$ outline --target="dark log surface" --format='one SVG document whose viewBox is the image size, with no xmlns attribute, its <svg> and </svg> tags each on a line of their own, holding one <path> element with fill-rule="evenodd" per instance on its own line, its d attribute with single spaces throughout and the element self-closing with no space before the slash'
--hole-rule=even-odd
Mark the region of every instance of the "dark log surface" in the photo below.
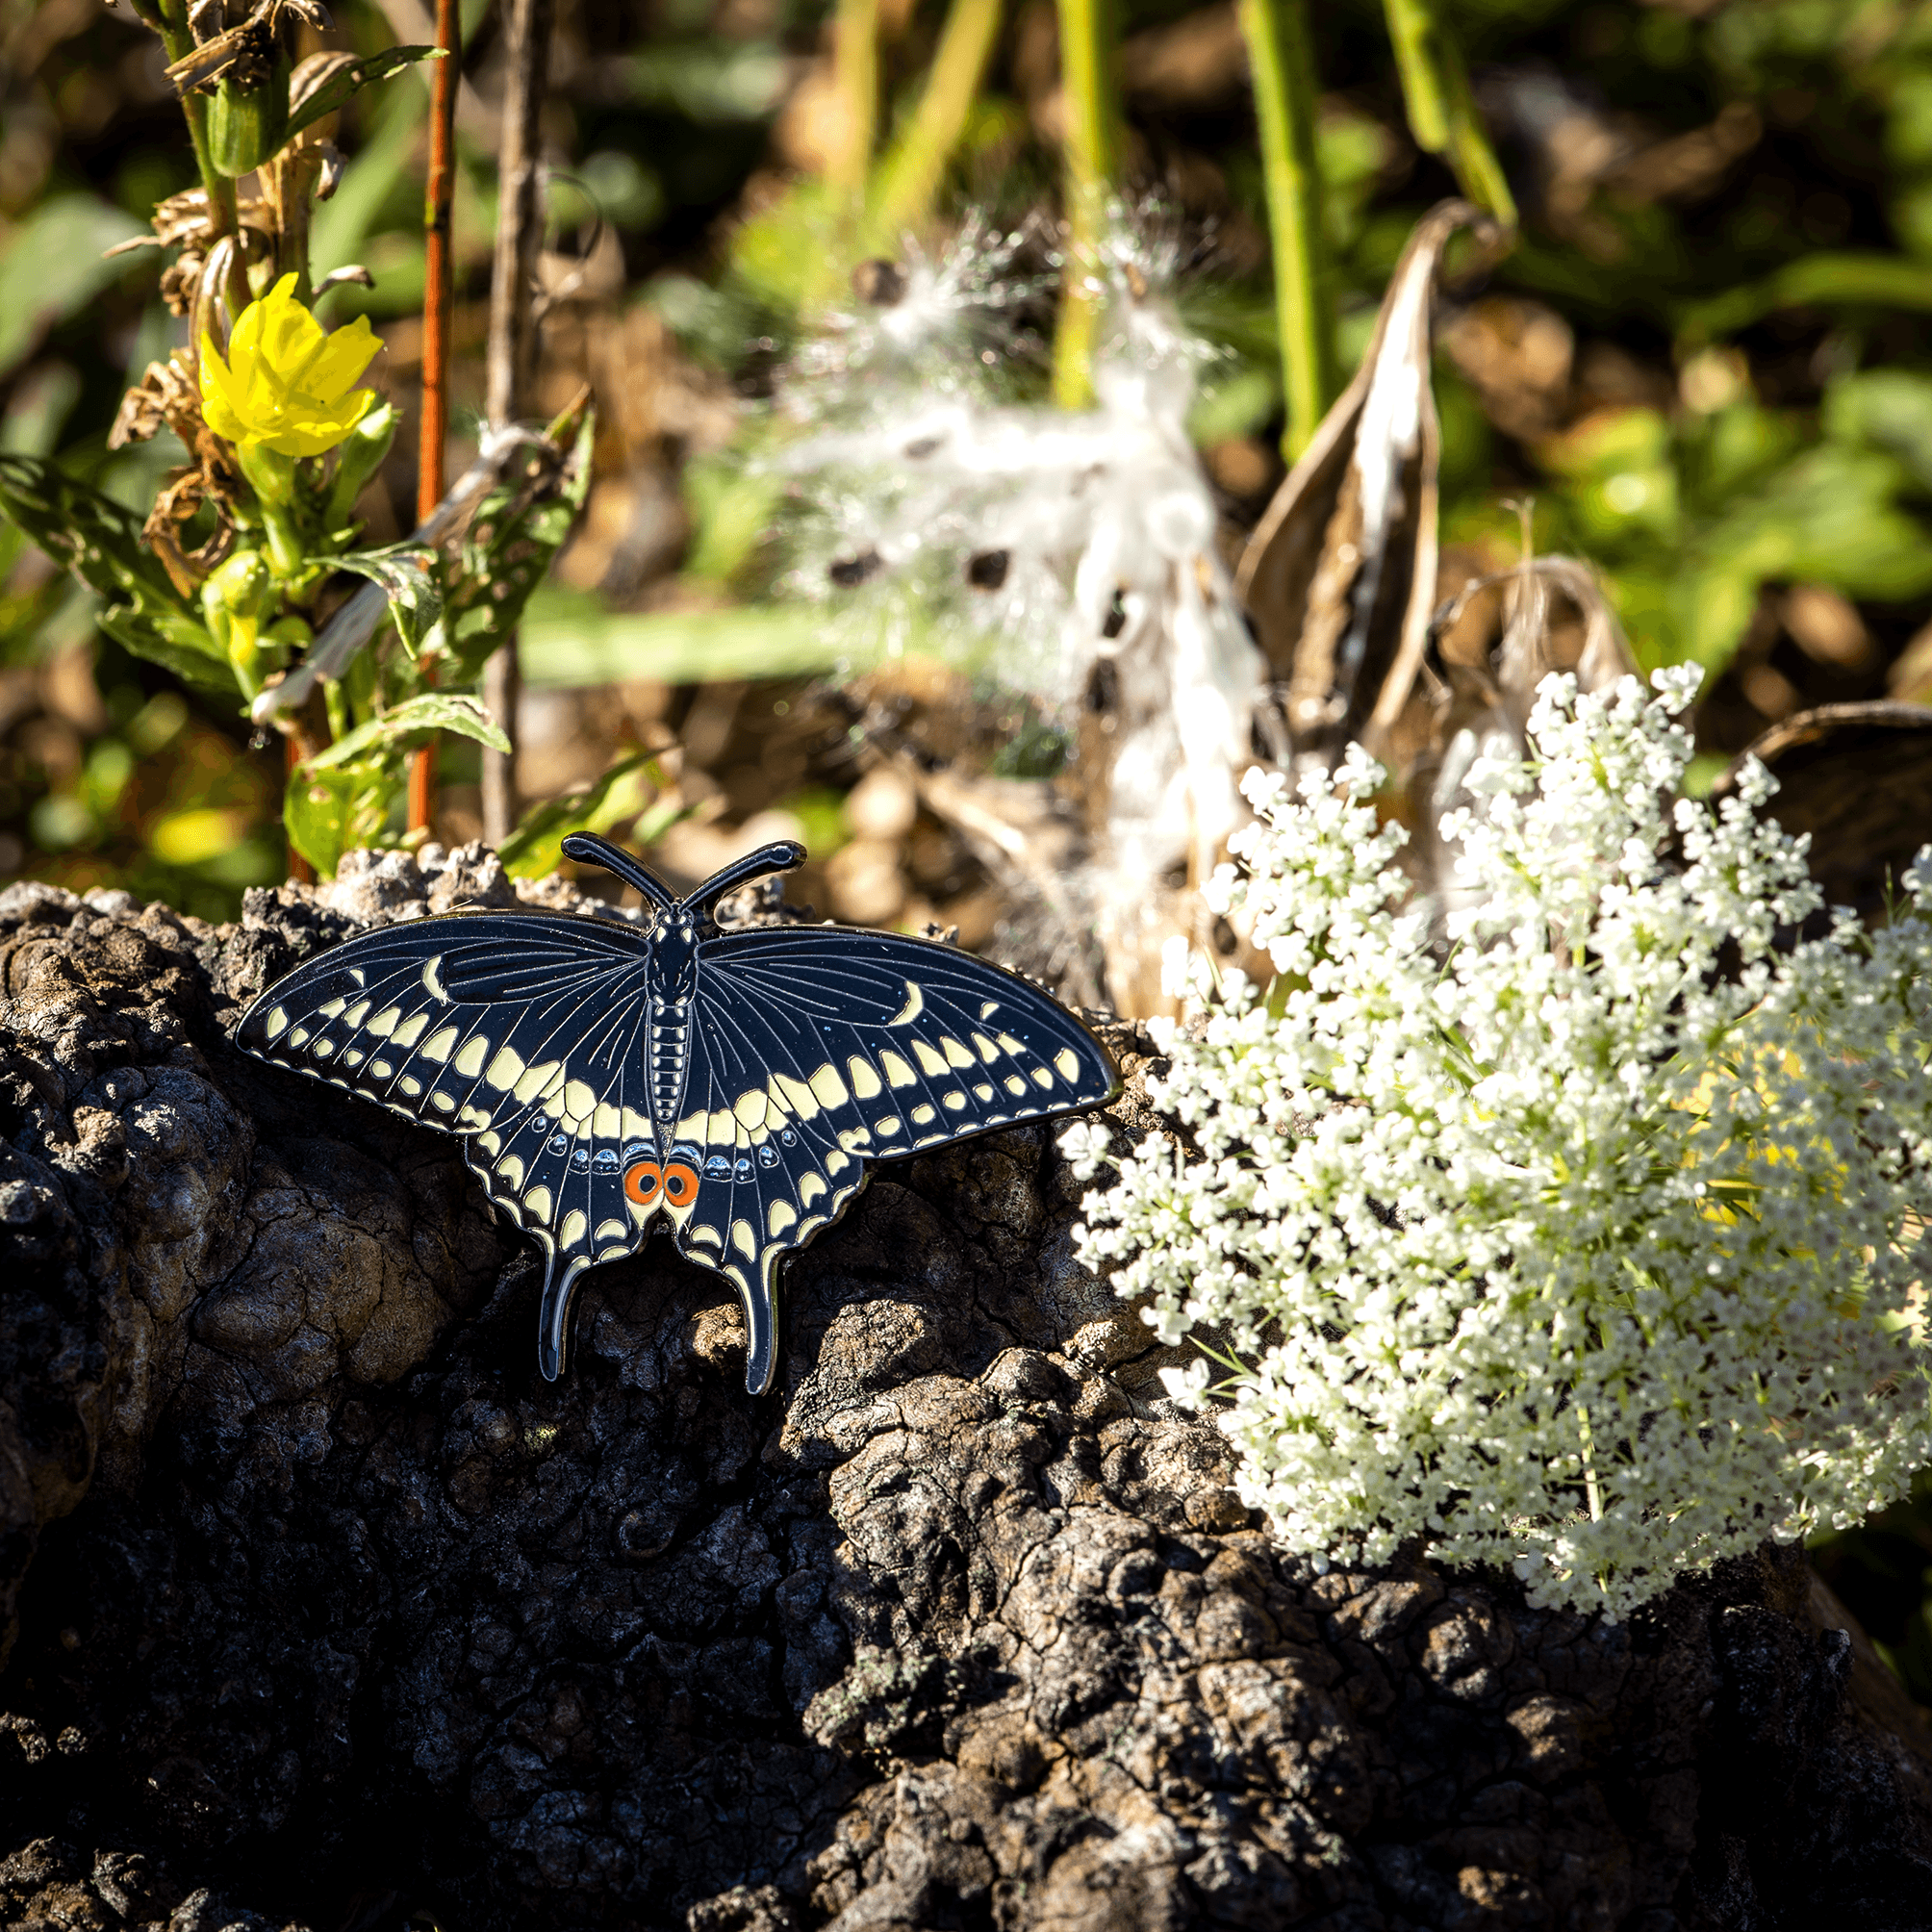
<svg viewBox="0 0 1932 1932">
<path fill-rule="evenodd" d="M 1323 1574 L 1278 1555 L 1230 1495 L 1218 1436 L 1155 1403 L 1146 1330 L 1073 1262 L 1077 1191 L 1046 1131 L 1018 1131 L 883 1169 L 847 1221 L 791 1265 L 778 1390 L 743 1394 L 740 1323 L 719 1282 L 660 1247 L 587 1278 L 568 1379 L 536 1375 L 534 1258 L 496 1225 L 448 1140 L 237 1055 L 224 1033 L 242 1000 L 360 920 L 509 894 L 491 857 L 385 861 L 318 894 L 259 894 L 232 929 L 28 884 L 0 897 L 0 1588 L 10 1651 L 0 1700 L 0 1922 L 52 1928 L 400 1928 L 411 1914 L 448 1932 L 556 1926 L 1040 1932 L 1455 1928 L 1900 1928 L 1932 1926 L 1932 1776 L 1905 1736 L 1918 1720 L 1788 1550 L 1689 1582 L 1623 1627 L 1528 1610 L 1508 1581 L 1406 1567 Z M 1139 1131 L 1153 1122 L 1133 1079 L 1118 1112 Z"/>
</svg>

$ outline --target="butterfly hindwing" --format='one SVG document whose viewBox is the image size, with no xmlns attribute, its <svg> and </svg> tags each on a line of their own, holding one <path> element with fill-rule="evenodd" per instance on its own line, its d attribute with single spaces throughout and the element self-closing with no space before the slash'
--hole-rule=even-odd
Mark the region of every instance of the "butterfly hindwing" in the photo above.
<svg viewBox="0 0 1932 1932">
<path fill-rule="evenodd" d="M 694 1211 L 677 1234 L 683 1252 L 732 1278 L 745 1303 L 750 1347 L 748 1385 L 760 1390 L 769 1383 L 775 1332 L 774 1289 L 777 1262 L 835 1219 L 863 1185 L 870 1163 L 1016 1122 L 1101 1103 L 1118 1090 L 1113 1065 L 1089 1032 L 1047 996 L 1011 974 L 946 945 L 850 928 L 799 927 L 726 933 L 705 943 L 695 1011 L 692 1070 L 680 1137 L 704 1146 L 703 1181 Z"/>
<path fill-rule="evenodd" d="M 629 1254 L 648 1236 L 651 1217 L 623 1192 L 624 1150 L 650 1141 L 645 1067 L 648 956 L 645 934 L 594 920 L 535 914 L 457 914 L 398 924 L 347 941 L 284 979 L 254 1004 L 237 1030 L 240 1043 L 257 1056 L 332 1081 L 414 1120 L 465 1136 L 465 1157 L 496 1209 L 538 1239 L 547 1256 L 544 1336 L 559 1327 L 575 1276 L 594 1261 Z"/>
</svg>

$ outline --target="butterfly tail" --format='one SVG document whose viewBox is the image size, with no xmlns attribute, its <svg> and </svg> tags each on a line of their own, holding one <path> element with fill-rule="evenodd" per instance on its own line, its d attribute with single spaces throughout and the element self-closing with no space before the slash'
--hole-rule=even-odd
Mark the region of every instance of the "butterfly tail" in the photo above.
<svg viewBox="0 0 1932 1932">
<path fill-rule="evenodd" d="M 568 1358 L 571 1308 L 578 1277 L 589 1264 L 588 1257 L 570 1258 L 558 1273 L 558 1257 L 552 1252 L 546 1254 L 546 1277 L 540 1307 L 538 1350 L 541 1372 L 546 1379 L 555 1381 L 561 1376 Z"/>
<path fill-rule="evenodd" d="M 768 1392 L 775 1375 L 777 1330 L 776 1277 L 782 1256 L 768 1249 L 750 1272 L 731 1271 L 739 1288 L 748 1336 L 746 1385 L 748 1393 L 758 1397 Z"/>
</svg>

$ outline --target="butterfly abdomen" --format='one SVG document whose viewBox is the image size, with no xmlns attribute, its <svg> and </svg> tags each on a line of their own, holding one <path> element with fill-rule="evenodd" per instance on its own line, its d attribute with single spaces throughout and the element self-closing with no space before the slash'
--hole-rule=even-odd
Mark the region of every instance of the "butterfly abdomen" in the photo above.
<svg viewBox="0 0 1932 1932">
<path fill-rule="evenodd" d="M 668 999 L 654 990 L 650 1004 L 649 1081 L 654 1121 L 661 1144 L 670 1136 L 681 1107 L 689 1071 L 689 1002 L 683 999 Z"/>
</svg>

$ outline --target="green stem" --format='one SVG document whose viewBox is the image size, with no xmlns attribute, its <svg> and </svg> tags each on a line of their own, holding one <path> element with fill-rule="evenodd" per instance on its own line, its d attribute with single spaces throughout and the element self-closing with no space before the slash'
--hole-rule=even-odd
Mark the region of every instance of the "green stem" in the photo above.
<svg viewBox="0 0 1932 1932">
<path fill-rule="evenodd" d="M 1093 273 L 1106 216 L 1107 199 L 1120 165 L 1121 127 L 1113 66 L 1117 39 L 1109 0 L 1057 0 L 1066 126 L 1066 179 L 1067 256 L 1062 304 L 1055 341 L 1054 394 L 1062 408 L 1083 407 L 1091 398 L 1091 362 L 1099 319 L 1100 296 L 1093 285 Z"/>
<path fill-rule="evenodd" d="M 1239 19 L 1248 49 L 1260 141 L 1273 257 L 1277 317 L 1286 418 L 1282 447 L 1290 464 L 1306 447 L 1336 390 L 1336 362 L 1330 275 L 1323 223 L 1323 191 L 1316 155 L 1314 64 L 1306 0 L 1239 0 Z"/>
<path fill-rule="evenodd" d="M 1603 1514 L 1603 1500 L 1596 1468 L 1593 1436 L 1587 1408 L 1580 1402 L 1576 1405 L 1582 1449 L 1582 1463 L 1588 1506 L 1591 1521 L 1601 1521 Z"/>
<path fill-rule="evenodd" d="M 237 224 L 235 184 L 214 167 L 209 149 L 206 125 L 207 103 L 197 94 L 186 94 L 180 100 L 196 162 L 210 206 L 210 240 L 234 230 Z M 195 43 L 187 24 L 185 0 L 161 0 L 161 36 L 169 64 L 182 60 L 194 51 Z"/>
<path fill-rule="evenodd" d="M 1473 99 L 1461 51 L 1440 13 L 1441 0 L 1385 0 L 1385 9 L 1401 79 L 1411 135 L 1423 150 L 1446 158 L 1463 192 L 1511 229 L 1517 225 L 1517 211 Z"/>
<path fill-rule="evenodd" d="M 952 0 L 942 36 L 918 105 L 884 164 L 878 202 L 866 226 L 866 246 L 894 248 L 902 233 L 919 228 L 933 205 L 948 161 L 959 142 L 984 73 L 1002 18 L 1002 0 Z"/>
<path fill-rule="evenodd" d="M 856 219 L 871 164 L 877 130 L 878 89 L 878 0 L 837 0 L 834 32 L 834 88 L 844 109 L 845 144 L 828 172 L 832 186 L 840 192 L 842 220 L 851 223 Z"/>
</svg>

